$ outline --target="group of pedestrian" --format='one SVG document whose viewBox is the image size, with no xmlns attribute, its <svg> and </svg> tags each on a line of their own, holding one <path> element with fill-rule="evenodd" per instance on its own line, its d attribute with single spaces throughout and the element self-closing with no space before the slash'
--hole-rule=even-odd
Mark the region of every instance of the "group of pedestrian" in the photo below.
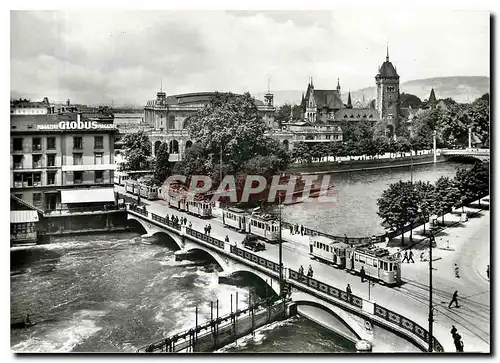
<svg viewBox="0 0 500 363">
<path fill-rule="evenodd" d="M 181 221 L 181 219 L 178 219 L 180 218 L 174 215 L 172 215 L 170 219 L 172 223 L 177 224 L 179 224 Z M 167 218 L 168 220 L 168 216 L 167 214 Z"/>
<path fill-rule="evenodd" d="M 405 251 L 404 254 L 402 262 L 403 264 L 406 260 L 407 263 L 410 263 L 410 259 L 412 263 L 414 263 L 413 256 L 413 251 L 410 249 L 408 254 L 408 251 Z"/>
<path fill-rule="evenodd" d="M 303 237 L 304 233 L 304 226 L 302 225 L 299 226 L 298 224 L 292 225 L 294 224 L 290 224 L 290 233 L 291 235 L 298 234 L 300 233 Z"/>
<path fill-rule="evenodd" d="M 462 340 L 460 339 L 462 338 L 461 336 L 454 325 L 452 325 L 451 334 L 453 338 L 455 347 L 456 347 L 456 352 L 463 352 L 464 350 L 464 345 Z"/>
<path fill-rule="evenodd" d="M 309 265 L 308 271 L 306 276 L 312 278 L 313 276 L 313 270 L 311 265 Z M 304 275 L 304 269 L 302 265 L 301 265 L 298 271 L 300 275 Z"/>
<path fill-rule="evenodd" d="M 208 225 L 204 226 L 204 231 L 206 235 L 210 235 L 211 230 L 211 226 L 210 224 L 206 224 Z"/>
</svg>

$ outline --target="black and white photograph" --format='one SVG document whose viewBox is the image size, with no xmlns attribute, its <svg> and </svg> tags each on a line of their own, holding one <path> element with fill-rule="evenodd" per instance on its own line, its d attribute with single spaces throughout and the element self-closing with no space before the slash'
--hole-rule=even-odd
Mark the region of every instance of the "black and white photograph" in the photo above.
<svg viewBox="0 0 500 363">
<path fill-rule="evenodd" d="M 490 283 L 493 278 L 490 214 L 490 98 L 494 15 L 489 11 L 394 7 L 341 8 L 332 3 L 329 9 L 269 10 L 177 9 L 84 9 L 8 10 L 10 25 L 10 248 L 10 320 L 10 351 L 15 358 L 24 353 L 229 354 L 377 354 L 491 354 L 492 321 Z"/>
</svg>

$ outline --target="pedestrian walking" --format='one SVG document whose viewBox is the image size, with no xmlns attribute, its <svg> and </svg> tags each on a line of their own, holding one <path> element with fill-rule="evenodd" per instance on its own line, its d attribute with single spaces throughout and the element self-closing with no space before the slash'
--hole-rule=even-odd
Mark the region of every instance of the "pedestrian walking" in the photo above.
<svg viewBox="0 0 500 363">
<path fill-rule="evenodd" d="M 408 263 L 410 263 L 410 259 L 412 263 L 415 263 L 413 259 L 413 252 L 410 248 L 409 254 Z"/>
<path fill-rule="evenodd" d="M 293 225 L 290 225 L 289 229 L 290 227 L 290 234 L 293 235 L 294 234 L 293 231 Z"/>
<path fill-rule="evenodd" d="M 307 276 L 312 278 L 313 276 L 313 270 L 311 265 L 309 265 Z"/>
<path fill-rule="evenodd" d="M 207 225 L 205 225 L 204 228 L 204 234 L 207 234 Z"/>
<path fill-rule="evenodd" d="M 302 236 L 304 235 L 304 227 L 302 224 L 300 227 L 300 231 Z"/>
<path fill-rule="evenodd" d="M 408 252 L 406 251 L 405 250 L 403 259 L 401 263 L 404 263 L 406 259 L 407 262 L 409 262 L 408 257 Z"/>
<path fill-rule="evenodd" d="M 454 344 L 456 348 L 456 352 L 463 352 L 464 350 L 464 345 L 462 340 L 460 334 L 457 333 L 454 337 Z"/>
<path fill-rule="evenodd" d="M 456 333 L 457 335 L 457 330 L 455 326 L 453 325 L 452 324 L 452 328 L 450 332 L 453 338 L 455 338 Z"/>
<path fill-rule="evenodd" d="M 229 243 L 229 238 L 227 234 L 225 237 L 225 242 L 228 243 Z"/>
<path fill-rule="evenodd" d="M 490 265 L 487 265 L 486 274 L 487 274 L 487 278 L 490 279 Z"/>
<path fill-rule="evenodd" d="M 207 227 L 208 229 L 208 233 L 210 236 L 211 230 L 211 226 L 209 223 Z"/>
<path fill-rule="evenodd" d="M 348 299 L 349 297 L 352 293 L 351 287 L 349 283 L 348 283 L 346 288 L 346 292 L 348 296 Z"/>
<path fill-rule="evenodd" d="M 423 250 L 420 255 L 420 261 L 423 262 L 425 261 L 424 258 L 425 255 Z"/>
<path fill-rule="evenodd" d="M 365 271 L 364 266 L 362 266 L 360 272 L 361 282 L 364 283 L 364 280 L 366 276 L 366 272 Z"/>
<path fill-rule="evenodd" d="M 449 304 L 448 308 L 451 308 L 451 304 L 452 305 L 454 301 L 455 303 L 455 307 L 459 308 L 458 299 L 458 292 L 456 289 L 455 292 L 453 294 L 452 299 Z"/>
<path fill-rule="evenodd" d="M 298 272 L 299 272 L 300 275 L 303 275 L 304 273 L 304 269 L 302 265 L 301 265 Z"/>
<path fill-rule="evenodd" d="M 460 278 L 459 272 L 459 268 L 457 264 L 455 262 L 454 267 L 455 277 L 458 278 Z"/>
<path fill-rule="evenodd" d="M 192 228 L 192 223 L 190 220 L 189 224 L 189 228 Z"/>
<path fill-rule="evenodd" d="M 299 228 L 298 224 L 295 224 L 295 232 L 294 230 L 295 234 L 297 234 L 299 233 Z"/>
</svg>

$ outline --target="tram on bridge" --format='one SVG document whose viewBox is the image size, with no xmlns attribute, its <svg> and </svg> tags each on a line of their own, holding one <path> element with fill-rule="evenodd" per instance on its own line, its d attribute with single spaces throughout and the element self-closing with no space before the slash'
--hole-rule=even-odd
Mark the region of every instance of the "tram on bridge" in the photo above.
<svg viewBox="0 0 500 363">
<path fill-rule="evenodd" d="M 259 237 L 271 243 L 277 242 L 279 235 L 279 224 L 270 214 L 250 214 L 240 208 L 229 207 L 223 211 L 223 225 L 226 227 L 232 228 L 242 232 L 248 233 Z"/>
<path fill-rule="evenodd" d="M 180 211 L 203 218 L 210 218 L 212 215 L 212 205 L 210 202 L 203 199 L 195 194 L 184 193 L 181 191 L 177 191 L 169 190 L 168 195 L 168 205 L 173 208 L 177 209 Z"/>
<path fill-rule="evenodd" d="M 140 197 L 145 198 L 149 200 L 153 200 L 158 199 L 158 187 L 145 185 L 133 180 L 126 180 L 124 184 L 125 184 L 125 192 L 130 193 L 134 195 L 140 195 Z"/>
<path fill-rule="evenodd" d="M 337 242 L 322 236 L 316 236 L 310 240 L 310 257 L 328 264 L 340 269 L 344 269 L 349 272 L 359 274 L 363 267 L 366 277 L 372 278 L 382 284 L 391 286 L 396 285 L 401 281 L 401 263 L 399 258 L 390 254 L 388 250 L 365 245 L 359 246 L 351 246 L 342 242 Z"/>
</svg>

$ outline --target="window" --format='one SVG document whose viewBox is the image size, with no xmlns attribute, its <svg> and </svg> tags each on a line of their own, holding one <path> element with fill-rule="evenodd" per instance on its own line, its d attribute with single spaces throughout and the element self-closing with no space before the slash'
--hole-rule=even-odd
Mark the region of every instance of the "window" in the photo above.
<svg viewBox="0 0 500 363">
<path fill-rule="evenodd" d="M 41 138 L 39 137 L 37 137 L 32 139 L 32 149 L 35 150 L 41 150 Z"/>
<path fill-rule="evenodd" d="M 42 207 L 42 193 L 34 193 L 33 196 L 33 204 L 37 207 Z"/>
<path fill-rule="evenodd" d="M 14 138 L 13 141 L 13 150 L 16 151 L 22 151 L 23 149 L 23 138 Z"/>
<path fill-rule="evenodd" d="M 54 149 L 56 148 L 55 143 L 55 137 L 47 137 L 47 149 Z"/>
<path fill-rule="evenodd" d="M 73 153 L 73 165 L 83 165 L 83 154 L 81 153 Z"/>
<path fill-rule="evenodd" d="M 83 179 L 83 172 L 74 172 L 74 184 L 81 184 Z"/>
<path fill-rule="evenodd" d="M 103 153 L 95 153 L 95 161 L 94 163 L 95 165 L 99 165 L 103 164 Z"/>
<path fill-rule="evenodd" d="M 50 167 L 54 167 L 55 165 L 55 156 L 57 155 L 53 154 L 48 154 L 47 157 L 47 166 Z"/>
<path fill-rule="evenodd" d="M 23 185 L 23 175 L 19 173 L 14 173 L 13 177 L 14 181 L 14 187 L 22 187 Z"/>
<path fill-rule="evenodd" d="M 103 136 L 95 136 L 94 139 L 94 149 L 102 149 L 103 147 Z"/>
<path fill-rule="evenodd" d="M 21 168 L 23 167 L 22 163 L 23 159 L 23 155 L 13 155 L 13 166 L 16 170 L 16 168 Z"/>
<path fill-rule="evenodd" d="M 103 181 L 103 171 L 101 170 L 97 170 L 99 171 L 95 171 L 95 183 L 102 183 Z"/>
<path fill-rule="evenodd" d="M 41 159 L 42 155 L 40 154 L 33 154 L 32 157 L 32 167 L 35 168 L 41 168 L 42 166 Z"/>
<path fill-rule="evenodd" d="M 326 139 L 329 140 L 331 139 L 331 135 L 326 135 Z"/>
<path fill-rule="evenodd" d="M 78 136 L 74 136 L 76 137 L 73 137 L 73 148 L 76 149 L 82 149 L 83 147 L 83 142 L 82 137 Z"/>
<path fill-rule="evenodd" d="M 365 256 L 361 255 L 359 255 L 359 262 L 364 263 L 365 263 Z"/>
<path fill-rule="evenodd" d="M 41 186 L 41 173 L 34 173 L 33 176 L 33 185 L 36 186 Z"/>
<path fill-rule="evenodd" d="M 168 129 L 175 129 L 175 116 L 171 115 L 173 116 L 169 116 L 168 121 Z"/>
<path fill-rule="evenodd" d="M 54 185 L 55 183 L 56 176 L 56 172 L 47 172 L 47 185 Z"/>
</svg>

